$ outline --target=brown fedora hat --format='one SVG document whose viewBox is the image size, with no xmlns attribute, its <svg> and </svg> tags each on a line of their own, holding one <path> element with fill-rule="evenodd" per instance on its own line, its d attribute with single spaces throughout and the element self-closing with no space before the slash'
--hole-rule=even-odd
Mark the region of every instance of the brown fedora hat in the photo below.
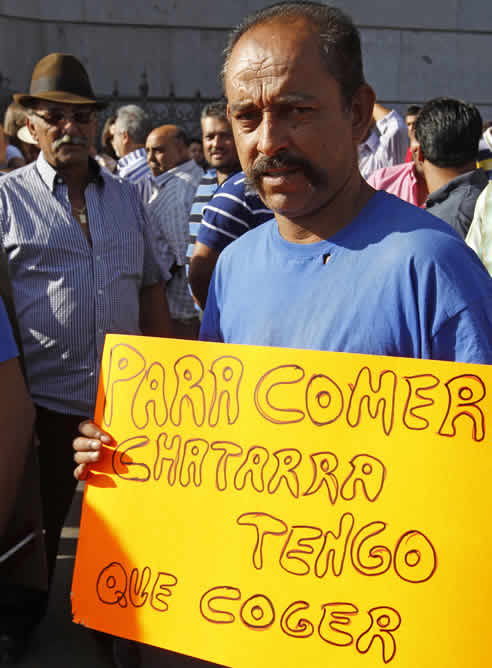
<svg viewBox="0 0 492 668">
<path fill-rule="evenodd" d="M 52 53 L 41 59 L 36 65 L 33 72 L 29 93 L 25 94 L 19 93 L 13 95 L 14 101 L 25 107 L 31 107 L 35 100 L 46 100 L 63 103 L 76 104 L 91 104 L 100 109 L 104 108 L 106 104 L 95 99 L 87 72 L 81 63 L 72 54 Z"/>
</svg>

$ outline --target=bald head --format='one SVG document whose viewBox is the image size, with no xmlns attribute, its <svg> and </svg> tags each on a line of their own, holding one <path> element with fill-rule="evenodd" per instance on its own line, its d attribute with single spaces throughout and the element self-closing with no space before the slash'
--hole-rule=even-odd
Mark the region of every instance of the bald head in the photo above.
<svg viewBox="0 0 492 668">
<path fill-rule="evenodd" d="M 189 160 L 187 135 L 184 130 L 178 126 L 174 125 L 163 125 L 153 130 L 148 136 L 146 142 L 147 160 L 152 173 L 155 177 Z"/>
</svg>

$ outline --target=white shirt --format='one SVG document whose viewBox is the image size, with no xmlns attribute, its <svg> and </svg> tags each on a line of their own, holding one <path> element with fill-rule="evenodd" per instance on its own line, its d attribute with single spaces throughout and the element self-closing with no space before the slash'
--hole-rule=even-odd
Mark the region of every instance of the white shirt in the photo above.
<svg viewBox="0 0 492 668">
<path fill-rule="evenodd" d="M 403 118 L 393 109 L 391 112 L 377 122 L 375 127 L 367 139 L 359 145 L 359 168 L 362 176 L 366 179 L 377 169 L 398 164 L 405 162 L 406 153 L 409 145 L 407 128 Z"/>
<path fill-rule="evenodd" d="M 490 275 L 492 275 L 492 181 L 482 192 L 478 197 L 472 222 L 465 240 L 468 245 L 475 251 L 486 268 Z"/>
</svg>

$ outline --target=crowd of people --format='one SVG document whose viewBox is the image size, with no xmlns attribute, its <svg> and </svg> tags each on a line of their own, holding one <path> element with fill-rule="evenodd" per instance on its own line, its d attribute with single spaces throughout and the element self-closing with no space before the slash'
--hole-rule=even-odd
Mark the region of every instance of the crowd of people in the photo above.
<svg viewBox="0 0 492 668">
<path fill-rule="evenodd" d="M 5 529 L 18 501 L 25 458 L 32 447 L 38 454 L 48 585 L 45 591 L 6 582 L 0 605 L 0 663 L 15 663 L 28 646 L 28 639 L 45 613 L 62 527 L 76 487 L 111 437 L 90 421 L 94 409 L 104 336 L 110 332 L 225 342 L 490 364 L 492 360 L 492 220 L 492 129 L 472 103 L 441 97 L 408 108 L 405 118 L 378 102 L 364 78 L 358 31 L 348 16 L 338 10 L 313 2 L 286 2 L 255 12 L 231 33 L 223 71 L 225 98 L 202 108 L 202 138 L 191 137 L 178 125 L 155 126 L 144 108 L 125 105 L 105 122 L 97 149 L 97 114 L 104 106 L 94 95 L 86 69 L 72 54 L 47 54 L 34 68 L 29 92 L 15 94 L 0 134 L 0 232 L 2 244 L 0 319 L 0 386 L 5 399 L 0 410 L 5 455 L 16 464 L 0 474 L 0 533 Z M 138 645 L 116 641 L 112 660 L 119 668 L 142 665 Z M 163 666 L 204 664 L 200 662 L 159 650 Z"/>
</svg>

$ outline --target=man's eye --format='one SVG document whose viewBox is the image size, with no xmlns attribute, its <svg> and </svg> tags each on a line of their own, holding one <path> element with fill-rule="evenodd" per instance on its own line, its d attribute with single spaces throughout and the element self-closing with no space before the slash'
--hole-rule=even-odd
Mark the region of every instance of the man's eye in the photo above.
<svg viewBox="0 0 492 668">
<path fill-rule="evenodd" d="M 250 110 L 248 111 L 242 111 L 237 113 L 236 115 L 236 119 L 242 121 L 247 122 L 256 121 L 259 117 L 259 112 L 254 110 Z"/>
<path fill-rule="evenodd" d="M 294 111 L 295 114 L 300 115 L 306 114 L 312 112 L 314 108 L 310 107 L 303 106 L 301 107 L 294 107 L 293 111 Z"/>
</svg>

